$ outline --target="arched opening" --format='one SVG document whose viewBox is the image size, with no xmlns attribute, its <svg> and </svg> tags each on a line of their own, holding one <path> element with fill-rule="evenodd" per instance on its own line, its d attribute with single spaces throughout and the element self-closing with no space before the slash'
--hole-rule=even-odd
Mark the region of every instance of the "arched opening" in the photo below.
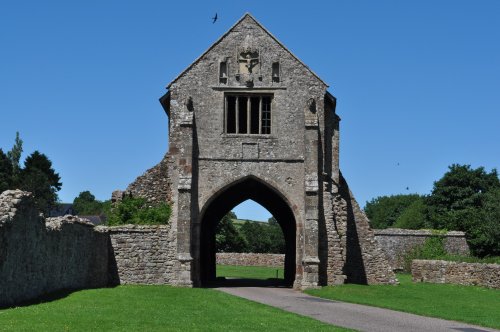
<svg viewBox="0 0 500 332">
<path fill-rule="evenodd" d="M 284 283 L 284 265 L 285 245 L 284 234 L 275 217 L 266 209 L 255 201 L 248 199 L 235 207 L 223 217 L 216 227 L 216 275 L 218 281 L 229 281 L 234 284 L 247 284 L 258 281 L 264 285 L 279 285 Z"/>
<path fill-rule="evenodd" d="M 296 256 L 296 223 L 294 215 L 289 205 L 284 198 L 278 191 L 254 177 L 248 177 L 243 180 L 236 182 L 215 195 L 202 212 L 200 235 L 200 253 L 199 257 L 200 279 L 202 285 L 207 285 L 213 283 L 216 279 L 216 252 L 215 237 L 217 224 L 231 209 L 247 199 L 251 199 L 266 208 L 274 217 L 282 229 L 285 241 L 285 251 L 284 280 L 285 284 L 290 286 L 294 283 L 296 268 L 295 264 Z"/>
</svg>

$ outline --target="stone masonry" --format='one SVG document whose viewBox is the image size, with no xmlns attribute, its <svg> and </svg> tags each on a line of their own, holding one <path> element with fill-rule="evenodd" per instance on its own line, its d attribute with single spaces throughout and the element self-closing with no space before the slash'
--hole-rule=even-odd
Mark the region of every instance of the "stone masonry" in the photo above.
<svg viewBox="0 0 500 332">
<path fill-rule="evenodd" d="M 339 169 L 339 117 L 336 113 L 336 98 L 329 93 L 324 82 L 249 14 L 245 14 L 236 24 L 168 85 L 168 92 L 159 99 L 169 119 L 169 150 L 164 160 L 130 185 L 128 190 L 149 200 L 172 202 L 172 244 L 176 251 L 170 283 L 187 286 L 198 286 L 215 279 L 215 226 L 225 213 L 247 199 L 252 199 L 266 208 L 274 215 L 284 232 L 287 249 L 285 261 L 285 279 L 296 288 L 306 288 L 347 282 L 391 284 L 397 282 L 388 262 L 375 239 L 366 217 L 359 207 Z"/>
<path fill-rule="evenodd" d="M 0 193 L 0 307 L 11 305 L 36 298 L 41 295 L 60 290 L 104 287 L 108 285 L 108 236 L 103 232 L 96 231 L 91 223 L 77 217 L 71 216 L 43 219 L 36 211 L 32 197 L 29 193 L 18 190 L 12 190 Z"/>
<path fill-rule="evenodd" d="M 429 230 L 412 230 L 392 228 L 386 229 L 375 230 L 375 237 L 381 247 L 385 253 L 393 270 L 403 269 L 403 261 L 404 255 L 417 246 L 423 245 L 428 238 L 433 237 L 442 237 L 443 239 L 444 248 L 448 254 L 452 254 L 468 256 L 470 252 L 465 236 L 465 232 L 452 231 L 442 234 L 436 234 Z"/>
<path fill-rule="evenodd" d="M 442 283 L 448 283 L 472 286 L 482 286 L 492 288 L 500 289 L 500 264 L 463 263 L 438 260 L 413 260 L 411 269 L 412 271 L 412 281 L 417 282 Z"/>
<path fill-rule="evenodd" d="M 256 266 L 279 267 L 283 268 L 285 255 L 283 254 L 273 254 L 251 253 L 216 253 L 216 263 L 222 265 L 245 266 Z"/>
<path fill-rule="evenodd" d="M 110 268 L 111 284 L 173 284 L 178 283 L 175 279 L 176 250 L 175 244 L 172 240 L 172 229 L 170 225 L 160 226 L 140 226 L 128 225 L 126 226 L 120 226 L 108 227 L 98 226 L 97 228 L 104 232 L 108 233 L 111 241 L 110 264 Z"/>
</svg>

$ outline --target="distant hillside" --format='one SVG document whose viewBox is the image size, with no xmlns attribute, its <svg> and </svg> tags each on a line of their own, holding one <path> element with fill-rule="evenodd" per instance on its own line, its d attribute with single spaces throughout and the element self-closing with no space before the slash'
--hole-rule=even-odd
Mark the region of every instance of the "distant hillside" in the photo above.
<svg viewBox="0 0 500 332">
<path fill-rule="evenodd" d="M 268 222 L 266 221 L 259 221 L 244 219 L 237 219 L 231 218 L 232 221 L 236 228 L 240 228 L 245 222 L 257 223 L 261 224 L 268 225 Z"/>
</svg>

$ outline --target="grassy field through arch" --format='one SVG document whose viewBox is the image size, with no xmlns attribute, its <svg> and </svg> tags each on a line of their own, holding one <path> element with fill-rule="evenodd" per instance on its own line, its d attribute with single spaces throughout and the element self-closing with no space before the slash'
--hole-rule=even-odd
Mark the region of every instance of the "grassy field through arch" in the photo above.
<svg viewBox="0 0 500 332">
<path fill-rule="evenodd" d="M 263 280 L 270 279 L 284 279 L 284 271 L 283 267 L 275 267 L 253 266 L 244 266 L 222 265 L 216 265 L 216 273 L 217 277 L 222 277 L 238 279 L 259 279 Z"/>
</svg>

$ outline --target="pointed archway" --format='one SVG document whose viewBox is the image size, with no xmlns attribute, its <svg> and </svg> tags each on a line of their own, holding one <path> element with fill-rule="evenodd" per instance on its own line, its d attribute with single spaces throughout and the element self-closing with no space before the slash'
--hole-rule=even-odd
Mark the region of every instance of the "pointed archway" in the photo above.
<svg viewBox="0 0 500 332">
<path fill-rule="evenodd" d="M 200 280 L 202 285 L 207 285 L 216 279 L 216 258 L 215 235 L 217 223 L 234 207 L 247 199 L 251 199 L 264 207 L 275 217 L 283 231 L 285 242 L 285 258 L 284 275 L 285 283 L 291 286 L 295 280 L 296 268 L 296 221 L 292 210 L 283 195 L 278 191 L 263 181 L 253 176 L 249 176 L 239 181 L 233 183 L 214 194 L 202 210 L 199 240 L 200 245 L 199 250 L 199 264 Z"/>
</svg>

